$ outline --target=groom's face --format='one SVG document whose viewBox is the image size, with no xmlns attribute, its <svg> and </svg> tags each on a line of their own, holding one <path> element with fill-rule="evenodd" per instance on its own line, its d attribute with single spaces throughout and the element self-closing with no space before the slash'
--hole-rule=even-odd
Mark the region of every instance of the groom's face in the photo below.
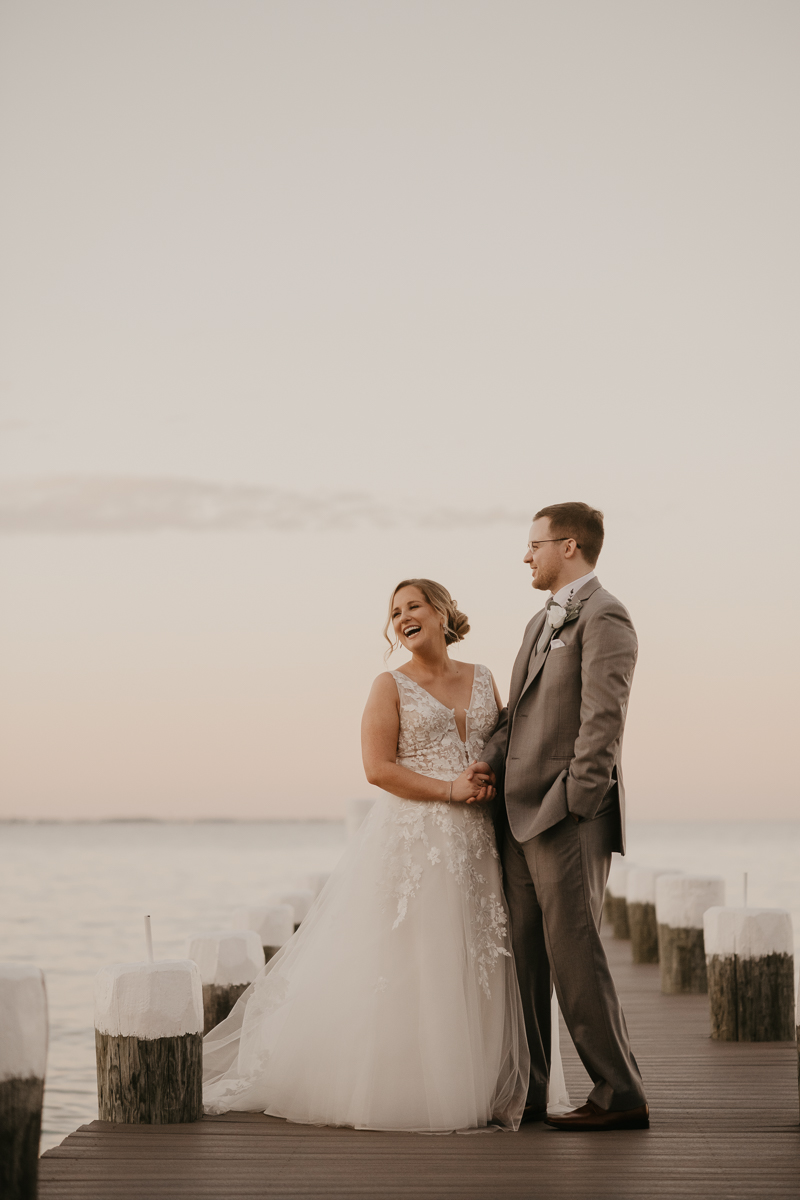
<svg viewBox="0 0 800 1200">
<path fill-rule="evenodd" d="M 555 542 L 551 540 L 550 521 L 549 517 L 543 517 L 534 521 L 529 531 L 528 548 L 523 561 L 530 566 L 532 574 L 532 587 L 537 590 L 550 591 L 560 574 L 563 563 L 563 541 Z"/>
</svg>

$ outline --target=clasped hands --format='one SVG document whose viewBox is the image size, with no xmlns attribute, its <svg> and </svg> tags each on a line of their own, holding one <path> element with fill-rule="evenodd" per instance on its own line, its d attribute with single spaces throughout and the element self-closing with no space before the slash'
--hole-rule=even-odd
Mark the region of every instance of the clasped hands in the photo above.
<svg viewBox="0 0 800 1200">
<path fill-rule="evenodd" d="M 496 776 L 488 764 L 484 762 L 474 762 L 452 782 L 451 800 L 466 803 L 484 802 L 494 799 L 496 792 Z"/>
</svg>

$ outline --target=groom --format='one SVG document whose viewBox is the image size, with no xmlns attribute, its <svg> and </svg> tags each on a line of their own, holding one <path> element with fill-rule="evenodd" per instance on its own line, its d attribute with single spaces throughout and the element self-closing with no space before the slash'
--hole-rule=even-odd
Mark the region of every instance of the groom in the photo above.
<svg viewBox="0 0 800 1200">
<path fill-rule="evenodd" d="M 624 790 L 619 756 L 637 650 L 637 638 L 626 608 L 600 585 L 594 570 L 604 539 L 603 514 L 581 502 L 550 505 L 535 515 L 524 561 L 530 565 L 534 589 L 552 593 L 546 608 L 529 622 L 513 670 L 509 701 L 475 771 L 493 770 L 504 790 L 505 804 L 498 830 L 512 938 L 531 1059 L 531 1076 L 524 1120 L 539 1120 L 563 1130 L 602 1130 L 649 1127 L 648 1111 L 641 1077 L 630 1046 L 626 1025 L 599 933 L 603 897 L 613 850 L 624 852 Z M 563 1115 L 546 1115 L 550 1052 L 551 977 L 571 1037 L 594 1086 L 586 1105 Z"/>
</svg>

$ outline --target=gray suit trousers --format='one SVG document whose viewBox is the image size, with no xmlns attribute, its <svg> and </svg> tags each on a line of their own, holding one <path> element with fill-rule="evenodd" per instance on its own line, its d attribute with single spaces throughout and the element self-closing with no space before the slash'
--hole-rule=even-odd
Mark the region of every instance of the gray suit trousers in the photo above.
<svg viewBox="0 0 800 1200">
<path fill-rule="evenodd" d="M 503 811 L 498 831 L 504 874 L 504 888 L 509 907 L 512 942 L 531 1058 L 531 1073 L 528 1103 L 543 1108 L 546 1104 L 550 1062 L 551 1010 L 551 973 L 563 1017 L 582 1062 L 594 1084 L 589 1098 L 604 1110 L 627 1111 L 645 1103 L 645 1095 L 641 1076 L 630 1046 L 625 1020 L 599 933 L 600 920 L 614 834 L 619 821 L 613 788 L 595 818 L 577 823 L 570 816 L 522 845 L 512 835 Z"/>
</svg>

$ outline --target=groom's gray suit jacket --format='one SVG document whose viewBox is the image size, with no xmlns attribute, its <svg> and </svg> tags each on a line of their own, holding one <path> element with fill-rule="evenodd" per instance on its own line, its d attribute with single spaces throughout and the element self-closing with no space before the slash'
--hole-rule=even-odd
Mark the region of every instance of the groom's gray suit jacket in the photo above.
<svg viewBox="0 0 800 1200">
<path fill-rule="evenodd" d="M 522 844 L 555 825 L 570 813 L 589 820 L 603 807 L 616 806 L 619 814 L 613 849 L 624 853 L 624 792 L 620 755 L 629 694 L 637 655 L 637 638 L 627 609 L 594 578 L 586 583 L 573 598 L 582 605 L 578 617 L 552 635 L 565 643 L 563 647 L 546 646 L 540 654 L 535 650 L 545 624 L 546 610 L 541 611 L 528 624 L 512 675 L 508 707 L 501 712 L 498 724 L 482 754 L 502 783 L 510 830 Z"/>
</svg>

